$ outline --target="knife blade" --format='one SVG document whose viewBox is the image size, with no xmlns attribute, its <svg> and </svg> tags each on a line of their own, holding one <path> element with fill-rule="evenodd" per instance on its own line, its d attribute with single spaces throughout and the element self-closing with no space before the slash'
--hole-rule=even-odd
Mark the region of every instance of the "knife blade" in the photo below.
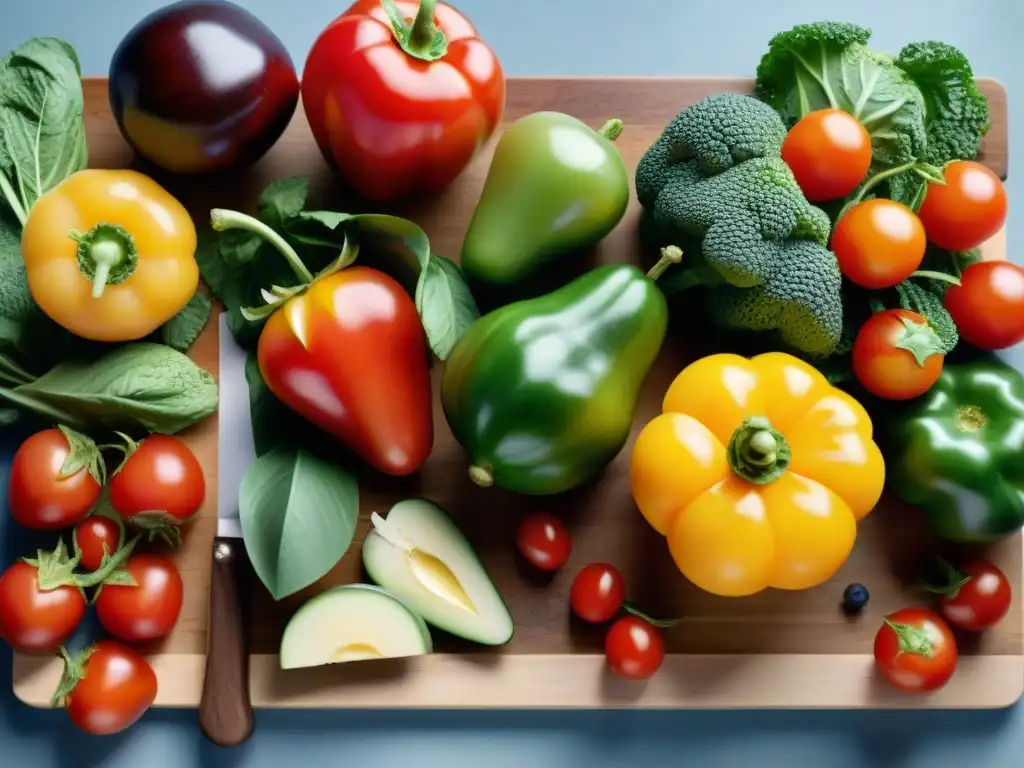
<svg viewBox="0 0 1024 768">
<path fill-rule="evenodd" d="M 249 692 L 248 623 L 249 584 L 252 578 L 252 567 L 245 549 L 239 515 L 239 487 L 246 471 L 256 460 L 251 421 L 249 392 L 245 374 L 246 352 L 236 343 L 228 326 L 226 312 L 219 315 L 219 363 L 217 533 L 214 538 L 206 664 L 198 716 L 201 729 L 212 742 L 221 746 L 233 746 L 244 742 L 252 732 L 254 721 Z"/>
</svg>

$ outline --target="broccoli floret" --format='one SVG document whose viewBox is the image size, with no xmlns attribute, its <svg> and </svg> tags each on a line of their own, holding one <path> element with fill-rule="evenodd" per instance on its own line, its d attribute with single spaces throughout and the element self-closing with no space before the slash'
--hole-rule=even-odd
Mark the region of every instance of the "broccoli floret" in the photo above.
<svg viewBox="0 0 1024 768">
<path fill-rule="evenodd" d="M 921 159 L 939 166 L 953 159 L 970 159 L 977 156 L 982 138 L 991 126 L 987 100 L 978 88 L 972 68 L 966 56 L 957 48 L 942 42 L 929 41 L 908 44 L 899 53 L 896 62 L 918 86 L 925 100 L 926 147 Z"/>
<path fill-rule="evenodd" d="M 773 109 L 751 97 L 735 94 L 713 94 L 677 115 L 639 163 L 636 174 L 636 191 L 650 221 L 643 230 L 660 246 L 675 244 L 684 248 L 683 265 L 666 275 L 665 284 L 677 290 L 695 285 L 720 286 L 709 292 L 711 319 L 727 326 L 759 331 L 778 330 L 785 342 L 808 354 L 827 355 L 834 349 L 842 330 L 841 277 L 835 257 L 825 246 L 831 229 L 827 214 L 806 201 L 790 169 L 779 156 L 786 129 Z M 691 253 L 695 243 L 700 254 Z"/>
</svg>

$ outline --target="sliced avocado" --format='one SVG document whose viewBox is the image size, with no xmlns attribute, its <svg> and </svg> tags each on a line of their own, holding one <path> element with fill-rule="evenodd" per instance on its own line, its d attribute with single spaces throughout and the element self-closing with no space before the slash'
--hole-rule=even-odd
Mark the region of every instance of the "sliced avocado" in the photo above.
<svg viewBox="0 0 1024 768">
<path fill-rule="evenodd" d="M 292 617 L 285 628 L 280 646 L 280 665 L 283 670 L 352 661 L 425 655 L 432 652 L 432 639 L 424 620 L 399 599 L 377 586 L 361 584 L 349 584 L 329 589 L 305 602 Z"/>
<path fill-rule="evenodd" d="M 408 499 L 395 504 L 385 519 L 374 513 L 371 517 L 373 529 L 362 546 L 363 565 L 373 580 L 402 599 L 429 623 L 452 634 L 486 645 L 502 645 L 511 639 L 514 629 L 513 621 L 505 604 L 470 544 L 448 515 L 434 503 L 424 499 Z"/>
</svg>

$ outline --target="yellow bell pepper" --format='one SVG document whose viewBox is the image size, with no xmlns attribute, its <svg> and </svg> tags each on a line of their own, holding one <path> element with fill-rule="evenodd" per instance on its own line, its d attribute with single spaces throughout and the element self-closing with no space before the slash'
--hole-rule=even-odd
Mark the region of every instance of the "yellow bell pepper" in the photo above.
<svg viewBox="0 0 1024 768">
<path fill-rule="evenodd" d="M 89 339 L 108 342 L 133 340 L 145 337 L 182 309 L 196 292 L 200 273 L 194 257 L 198 238 L 191 218 L 183 205 L 152 179 L 136 171 L 87 169 L 73 174 L 40 198 L 31 209 L 22 233 L 22 251 L 29 288 L 34 300 L 49 317 L 74 334 Z"/>
<path fill-rule="evenodd" d="M 854 546 L 858 521 L 870 512 L 882 494 L 885 472 L 883 458 L 873 438 L 871 420 L 862 406 L 848 394 L 832 387 L 818 370 L 791 355 L 775 352 L 747 358 L 731 354 L 712 355 L 693 362 L 674 379 L 663 400 L 662 413 L 643 426 L 631 451 L 631 490 L 639 509 L 651 526 L 666 537 L 674 562 L 686 578 L 704 590 L 721 596 L 746 596 L 770 587 L 792 590 L 809 589 L 831 578 L 843 564 Z"/>
</svg>

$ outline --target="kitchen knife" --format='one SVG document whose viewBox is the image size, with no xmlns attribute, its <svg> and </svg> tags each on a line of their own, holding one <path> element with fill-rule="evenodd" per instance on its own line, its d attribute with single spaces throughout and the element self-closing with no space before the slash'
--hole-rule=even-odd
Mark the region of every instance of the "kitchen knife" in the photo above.
<svg viewBox="0 0 1024 768">
<path fill-rule="evenodd" d="M 245 471 L 256 460 L 251 423 L 249 392 L 245 374 L 246 353 L 235 341 L 227 324 L 227 313 L 219 315 L 219 364 L 217 532 L 213 547 L 206 667 L 198 715 L 201 729 L 212 742 L 221 746 L 234 746 L 246 740 L 252 732 L 254 722 L 249 693 L 248 623 L 249 586 L 252 579 L 252 567 L 244 546 L 239 515 L 239 488 Z"/>
</svg>

